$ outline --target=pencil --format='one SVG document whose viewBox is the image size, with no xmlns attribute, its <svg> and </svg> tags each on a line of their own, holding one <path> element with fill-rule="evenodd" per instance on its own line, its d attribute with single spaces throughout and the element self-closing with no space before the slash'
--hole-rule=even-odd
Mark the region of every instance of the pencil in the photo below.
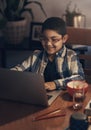
<svg viewBox="0 0 91 130">
<path fill-rule="evenodd" d="M 39 121 L 37 120 L 47 119 L 55 117 L 59 117 L 67 115 L 66 114 L 66 113 L 60 109 L 55 109 L 57 110 L 54 110 L 50 112 L 43 114 L 39 116 L 33 117 L 33 121 Z"/>
</svg>

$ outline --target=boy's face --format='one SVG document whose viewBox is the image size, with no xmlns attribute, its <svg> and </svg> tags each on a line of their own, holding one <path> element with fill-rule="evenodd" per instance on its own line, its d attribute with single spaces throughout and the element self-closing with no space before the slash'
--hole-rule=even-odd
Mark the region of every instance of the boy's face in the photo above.
<svg viewBox="0 0 91 130">
<path fill-rule="evenodd" d="M 48 54 L 51 55 L 56 54 L 62 47 L 62 46 L 66 41 L 68 37 L 67 35 L 61 36 L 63 35 L 58 34 L 56 31 L 52 30 L 45 30 L 43 33 L 43 35 L 40 39 L 43 47 Z"/>
</svg>

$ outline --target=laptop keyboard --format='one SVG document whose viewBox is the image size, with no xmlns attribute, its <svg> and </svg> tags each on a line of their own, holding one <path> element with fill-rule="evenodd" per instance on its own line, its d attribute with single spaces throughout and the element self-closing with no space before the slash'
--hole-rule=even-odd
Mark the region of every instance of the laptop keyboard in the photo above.
<svg viewBox="0 0 91 130">
<path fill-rule="evenodd" d="M 49 100 L 52 96 L 53 95 L 47 95 L 48 99 Z"/>
</svg>

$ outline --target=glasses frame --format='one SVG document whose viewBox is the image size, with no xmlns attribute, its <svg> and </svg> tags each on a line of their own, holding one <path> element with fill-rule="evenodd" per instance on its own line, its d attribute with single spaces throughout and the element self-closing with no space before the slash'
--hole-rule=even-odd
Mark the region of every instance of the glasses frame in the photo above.
<svg viewBox="0 0 91 130">
<path fill-rule="evenodd" d="M 50 43 L 55 44 L 64 38 L 63 37 L 62 35 L 60 38 L 55 37 L 53 38 L 47 39 L 49 38 L 44 37 L 40 37 L 40 40 L 41 42 L 46 44 L 48 42 L 52 42 Z"/>
</svg>

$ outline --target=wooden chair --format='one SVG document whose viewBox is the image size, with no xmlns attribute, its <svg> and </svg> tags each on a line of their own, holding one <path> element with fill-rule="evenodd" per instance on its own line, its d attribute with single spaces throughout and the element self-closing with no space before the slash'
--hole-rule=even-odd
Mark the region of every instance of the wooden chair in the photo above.
<svg viewBox="0 0 91 130">
<path fill-rule="evenodd" d="M 74 45 L 78 45 L 78 47 L 81 45 L 87 47 L 89 49 L 91 49 L 90 46 L 91 48 L 91 29 L 81 28 L 67 27 L 67 31 L 69 36 L 69 38 L 67 42 L 67 44 Z M 78 54 L 80 59 L 83 60 L 84 60 L 85 64 L 84 69 L 85 74 L 88 81 L 89 82 L 91 82 L 91 56 L 89 52 L 88 51 L 84 54 Z M 89 62 L 89 67 L 88 65 Z M 87 66 L 86 64 L 87 62 Z"/>
</svg>

